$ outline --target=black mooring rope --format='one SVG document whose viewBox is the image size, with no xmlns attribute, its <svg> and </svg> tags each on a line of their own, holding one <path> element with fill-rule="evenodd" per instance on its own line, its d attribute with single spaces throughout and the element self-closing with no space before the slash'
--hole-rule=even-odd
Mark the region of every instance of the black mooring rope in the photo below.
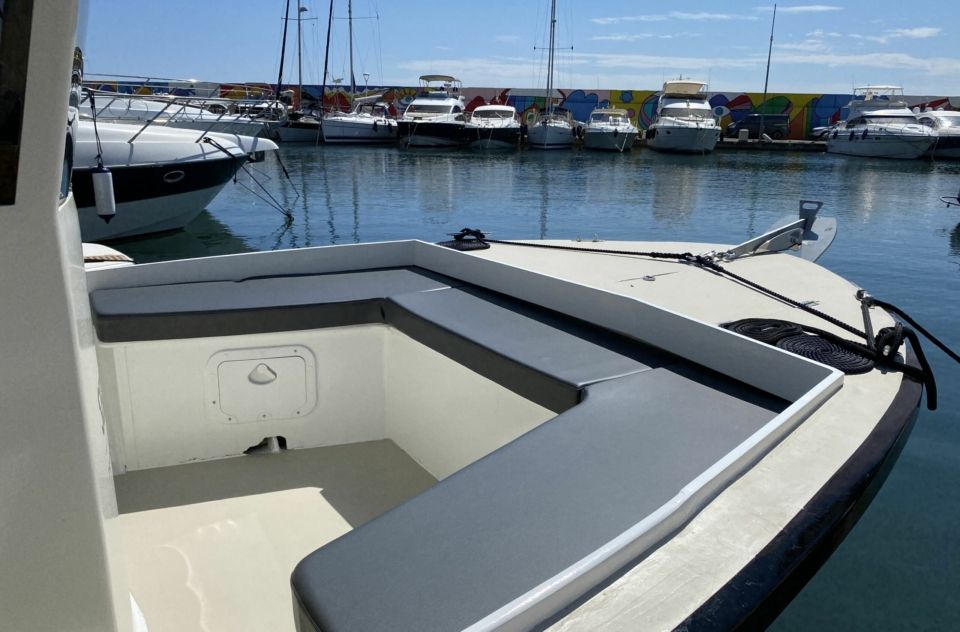
<svg viewBox="0 0 960 632">
<path fill-rule="evenodd" d="M 283 207 L 281 203 L 254 177 L 245 164 L 245 160 L 233 154 L 214 139 L 208 136 L 204 136 L 200 141 L 211 145 L 232 159 L 239 163 L 239 168 L 244 170 L 254 183 L 255 182 L 269 199 L 269 200 L 258 194 L 252 189 L 240 183 L 234 172 L 234 182 L 242 186 L 249 191 L 256 197 L 282 214 L 288 221 L 292 221 L 293 217 L 291 212 Z M 285 167 L 283 172 L 286 173 Z"/>
<path fill-rule="evenodd" d="M 750 280 L 721 266 L 712 255 L 696 255 L 685 253 L 648 252 L 491 239 L 478 229 L 465 228 L 457 233 L 452 233 L 453 240 L 438 243 L 444 246 L 463 251 L 486 249 L 492 244 L 510 245 L 555 250 L 673 260 L 694 265 L 727 277 L 768 296 L 822 319 L 866 341 L 867 345 L 849 340 L 827 331 L 805 325 L 769 319 L 746 319 L 721 325 L 727 328 L 738 327 L 743 334 L 784 348 L 852 374 L 870 371 L 875 364 L 888 369 L 900 371 L 924 384 L 927 391 L 927 405 L 930 410 L 935 410 L 937 405 L 937 388 L 932 369 L 927 361 L 915 330 L 897 323 L 895 327 L 882 328 L 871 341 L 867 333 L 807 304 L 793 299 Z M 892 312 L 917 329 L 950 357 L 960 364 L 960 356 L 945 345 L 902 310 L 891 304 L 871 297 L 865 300 L 862 291 L 857 293 L 857 298 Z M 909 340 L 920 365 L 919 369 L 896 359 L 896 354 L 905 339 Z M 818 335 L 823 342 L 813 342 Z"/>
</svg>

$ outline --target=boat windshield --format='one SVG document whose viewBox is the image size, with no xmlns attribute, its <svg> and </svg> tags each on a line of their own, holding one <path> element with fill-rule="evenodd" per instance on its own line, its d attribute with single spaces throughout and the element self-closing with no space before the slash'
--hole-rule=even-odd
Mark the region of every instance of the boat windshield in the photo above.
<svg viewBox="0 0 960 632">
<path fill-rule="evenodd" d="M 917 120 L 915 117 L 906 115 L 900 116 L 893 115 L 889 116 L 869 116 L 865 117 L 868 122 L 882 124 L 917 124 Z"/>
<path fill-rule="evenodd" d="M 472 117 L 478 119 L 488 119 L 492 120 L 503 119 L 512 119 L 512 112 L 505 110 L 478 110 L 473 113 Z"/>
<path fill-rule="evenodd" d="M 414 113 L 429 114 L 445 114 L 450 113 L 452 108 L 448 105 L 430 104 L 419 104 L 413 103 L 407 108 L 406 113 L 410 114 Z"/>
<path fill-rule="evenodd" d="M 626 122 L 622 116 L 618 114 L 602 113 L 593 113 L 591 116 L 591 122 L 602 123 L 606 122 L 615 123 L 624 123 Z"/>
<path fill-rule="evenodd" d="M 679 118 L 685 118 L 708 119 L 713 118 L 712 111 L 705 109 L 697 109 L 689 107 L 686 105 L 679 104 L 677 105 L 671 105 L 664 107 L 661 111 L 661 116 L 665 116 Z"/>
<path fill-rule="evenodd" d="M 954 127 L 960 127 L 960 117 L 936 116 L 936 120 L 937 119 L 941 128 Z"/>
</svg>

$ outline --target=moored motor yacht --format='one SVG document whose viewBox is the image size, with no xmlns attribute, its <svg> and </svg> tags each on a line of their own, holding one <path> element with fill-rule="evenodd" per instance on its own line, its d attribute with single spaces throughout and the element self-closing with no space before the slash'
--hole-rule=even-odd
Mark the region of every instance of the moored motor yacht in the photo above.
<svg viewBox="0 0 960 632">
<path fill-rule="evenodd" d="M 960 159 L 960 111 L 940 110 L 927 110 L 917 114 L 918 123 L 933 130 L 936 135 L 936 139 L 928 153 L 934 158 L 945 159 Z"/>
<path fill-rule="evenodd" d="M 49 109 L 23 108 L 3 122 L 23 133 L 3 148 L 0 229 L 3 413 L 0 417 L 0 506 L 4 506 L 0 611 L 9 630 L 423 630 L 759 628 L 770 622 L 841 541 L 879 488 L 911 431 L 924 380 L 930 406 L 936 398 L 915 338 L 908 345 L 886 306 L 814 262 L 832 240 L 837 225 L 806 201 L 798 214 L 740 245 L 664 242 L 501 241 L 467 229 L 441 245 L 412 240 L 245 254 L 85 271 L 69 173 L 73 128 L 49 124 L 70 119 L 65 95 L 75 11 L 62 0 L 7 3 L 0 35 L 14 62 L 12 97 L 46 97 Z"/>
<path fill-rule="evenodd" d="M 147 126 L 94 122 L 90 120 L 78 120 L 72 181 L 82 237 L 90 242 L 124 238 L 182 228 L 199 214 L 249 160 L 262 160 L 265 152 L 277 150 L 277 145 L 268 139 L 231 134 L 208 133 L 164 126 Z M 109 223 L 98 215 L 92 176 L 98 168 L 98 153 L 104 166 L 111 171 L 116 205 L 116 215 L 109 218 Z"/>
<path fill-rule="evenodd" d="M 589 149 L 616 151 L 622 152 L 631 149 L 638 133 L 637 127 L 633 125 L 629 118 L 627 111 L 622 109 L 599 108 L 592 111 L 587 124 L 583 129 L 583 147 Z"/>
<path fill-rule="evenodd" d="M 446 75 L 425 75 L 420 77 L 420 89 L 416 97 L 407 107 L 397 121 L 399 142 L 406 147 L 457 147 L 464 142 L 465 112 L 466 108 L 461 92 L 461 82 L 454 77 Z"/>
<path fill-rule="evenodd" d="M 709 103 L 706 92 L 707 84 L 702 82 L 686 80 L 665 81 L 658 101 L 656 118 L 647 130 L 645 136 L 647 146 L 655 150 L 685 153 L 705 153 L 713 151 L 721 135 L 721 129 Z"/>
<path fill-rule="evenodd" d="M 911 159 L 922 157 L 937 141 L 936 133 L 928 127 L 919 124 L 915 115 L 902 99 L 903 89 L 895 86 L 867 86 L 854 89 L 854 98 L 848 105 L 849 112 L 847 118 L 836 126 L 827 137 L 827 152 L 864 157 Z"/>
<path fill-rule="evenodd" d="M 321 123 L 324 143 L 347 144 L 376 144 L 397 142 L 397 118 L 390 114 L 390 106 L 382 100 L 383 94 L 354 98 L 354 108 L 349 112 L 334 112 L 324 115 Z"/>
<path fill-rule="evenodd" d="M 465 138 L 469 147 L 476 149 L 515 149 L 519 147 L 522 129 L 516 109 L 512 106 L 497 104 L 487 104 L 475 108 L 465 126 Z"/>
</svg>

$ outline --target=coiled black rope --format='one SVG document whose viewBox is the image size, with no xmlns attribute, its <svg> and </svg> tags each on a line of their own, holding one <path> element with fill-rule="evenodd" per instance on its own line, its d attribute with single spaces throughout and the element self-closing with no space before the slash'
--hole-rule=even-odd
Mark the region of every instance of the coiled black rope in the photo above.
<svg viewBox="0 0 960 632">
<path fill-rule="evenodd" d="M 750 318 L 721 324 L 722 327 L 836 368 L 850 374 L 866 373 L 876 365 L 882 369 L 899 371 L 923 384 L 927 392 L 927 405 L 929 410 L 936 410 L 938 398 L 935 377 L 922 349 L 919 338 L 913 330 L 899 323 L 895 326 L 881 329 L 873 339 L 873 347 L 847 339 L 827 331 L 807 325 L 773 319 Z M 916 357 L 919 368 L 898 360 L 897 353 L 905 339 L 909 341 Z M 759 333 L 760 337 L 750 334 Z"/>
</svg>

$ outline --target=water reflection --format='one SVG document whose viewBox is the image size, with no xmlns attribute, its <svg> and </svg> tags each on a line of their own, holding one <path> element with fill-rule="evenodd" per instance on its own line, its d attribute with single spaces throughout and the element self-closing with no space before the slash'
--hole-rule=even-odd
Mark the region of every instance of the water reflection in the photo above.
<svg viewBox="0 0 960 632">
<path fill-rule="evenodd" d="M 233 234 L 226 224 L 215 218 L 208 211 L 204 211 L 183 230 L 136 238 L 111 242 L 110 245 L 131 257 L 138 263 L 145 263 L 175 259 L 204 257 L 255 251 L 245 241 Z"/>
<path fill-rule="evenodd" d="M 957 224 L 950 233 L 950 255 L 954 257 L 960 257 L 960 224 Z"/>
</svg>

